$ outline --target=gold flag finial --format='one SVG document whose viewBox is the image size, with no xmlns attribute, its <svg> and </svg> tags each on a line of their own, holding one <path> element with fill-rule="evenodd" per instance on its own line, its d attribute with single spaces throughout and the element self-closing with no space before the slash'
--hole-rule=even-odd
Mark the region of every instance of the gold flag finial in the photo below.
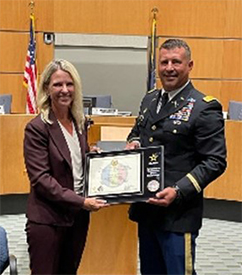
<svg viewBox="0 0 242 275">
<path fill-rule="evenodd" d="M 33 14 L 35 3 L 34 1 L 30 1 L 29 3 L 31 16 Z"/>
<path fill-rule="evenodd" d="M 157 7 L 154 7 L 151 11 L 153 14 L 153 18 L 156 19 L 156 16 L 159 11 Z"/>
</svg>

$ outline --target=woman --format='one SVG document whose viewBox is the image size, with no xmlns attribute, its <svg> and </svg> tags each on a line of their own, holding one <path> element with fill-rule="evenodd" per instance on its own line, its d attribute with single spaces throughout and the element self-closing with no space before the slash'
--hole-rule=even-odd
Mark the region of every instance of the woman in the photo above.
<svg viewBox="0 0 242 275">
<path fill-rule="evenodd" d="M 108 205 L 102 200 L 83 197 L 83 173 L 85 154 L 89 150 L 86 137 L 86 126 L 83 113 L 81 83 L 78 73 L 73 65 L 65 60 L 56 60 L 49 63 L 43 72 L 38 92 L 38 99 L 39 115 L 27 124 L 25 131 L 24 146 L 24 156 L 31 187 L 27 208 L 27 223 L 26 228 L 30 259 L 30 266 L 32 274 L 76 274 L 85 244 L 89 221 L 89 212 L 98 210 Z"/>
</svg>

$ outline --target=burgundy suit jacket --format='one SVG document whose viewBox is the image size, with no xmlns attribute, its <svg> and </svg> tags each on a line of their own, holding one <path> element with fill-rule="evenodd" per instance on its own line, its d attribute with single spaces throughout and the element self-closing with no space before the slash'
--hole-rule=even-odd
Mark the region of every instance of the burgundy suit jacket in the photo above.
<svg viewBox="0 0 242 275">
<path fill-rule="evenodd" d="M 53 121 L 53 124 L 44 123 L 39 115 L 29 122 L 25 128 L 24 147 L 24 155 L 27 171 L 31 186 L 30 192 L 27 205 L 27 217 L 30 221 L 42 224 L 49 224 L 61 226 L 72 226 L 75 214 L 82 208 L 84 201 L 84 197 L 77 195 L 74 191 L 71 159 L 69 150 L 61 129 L 53 112 L 51 110 L 50 115 L 50 120 Z M 87 137 L 86 130 L 80 134 L 78 130 L 75 122 L 74 122 L 78 135 L 81 149 L 83 169 L 84 168 L 85 154 L 89 149 L 87 143 Z"/>
</svg>

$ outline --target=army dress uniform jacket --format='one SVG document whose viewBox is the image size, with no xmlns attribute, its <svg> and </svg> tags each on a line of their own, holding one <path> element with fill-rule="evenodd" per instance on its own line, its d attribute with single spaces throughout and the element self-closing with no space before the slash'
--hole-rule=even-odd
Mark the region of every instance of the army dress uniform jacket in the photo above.
<svg viewBox="0 0 242 275">
<path fill-rule="evenodd" d="M 211 182 L 223 173 L 226 167 L 226 148 L 224 134 L 224 123 L 221 104 L 214 98 L 210 96 L 206 96 L 195 89 L 191 82 L 160 110 L 157 115 L 157 106 L 160 96 L 160 90 L 154 91 L 145 95 L 142 101 L 139 114 L 136 120 L 136 122 L 127 139 L 130 142 L 134 140 L 138 140 L 142 147 L 164 145 L 164 173 L 165 187 L 178 185 L 182 194 L 181 199 L 177 199 L 168 207 L 155 206 L 147 203 L 139 202 L 132 204 L 129 211 L 130 219 L 136 221 L 158 226 L 163 230 L 174 232 L 195 232 L 202 226 L 203 198 L 203 189 Z"/>
<path fill-rule="evenodd" d="M 76 215 L 81 211 L 81 215 L 86 217 L 88 222 L 89 211 L 81 210 L 84 202 L 84 197 L 77 195 L 74 191 L 71 158 L 68 146 L 54 113 L 50 111 L 50 119 L 53 123 L 51 124 L 43 122 L 40 115 L 37 116 L 28 123 L 25 129 L 24 149 L 25 163 L 31 186 L 27 206 L 27 218 L 32 222 L 43 224 L 59 226 L 72 226 Z M 77 133 L 81 150 L 83 170 L 85 162 L 85 154 L 89 149 L 87 142 L 86 129 L 79 133 L 75 120 L 74 123 Z"/>
</svg>

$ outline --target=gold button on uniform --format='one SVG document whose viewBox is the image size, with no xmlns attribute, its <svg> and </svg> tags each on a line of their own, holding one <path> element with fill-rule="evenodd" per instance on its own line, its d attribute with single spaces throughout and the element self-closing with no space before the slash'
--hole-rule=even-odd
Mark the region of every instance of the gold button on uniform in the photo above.
<svg viewBox="0 0 242 275">
<path fill-rule="evenodd" d="M 156 130 L 156 125 L 154 125 L 150 128 L 153 130 Z"/>
<path fill-rule="evenodd" d="M 153 137 L 150 137 L 149 140 L 149 142 L 153 142 Z"/>
<path fill-rule="evenodd" d="M 177 129 L 174 129 L 173 132 L 175 135 L 177 133 Z"/>
</svg>

